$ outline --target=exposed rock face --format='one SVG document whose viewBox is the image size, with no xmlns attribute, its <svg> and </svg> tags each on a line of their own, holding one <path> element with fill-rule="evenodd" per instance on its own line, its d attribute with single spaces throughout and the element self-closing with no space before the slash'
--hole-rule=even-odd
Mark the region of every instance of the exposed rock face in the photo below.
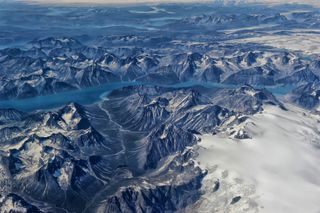
<svg viewBox="0 0 320 213">
<path fill-rule="evenodd" d="M 45 203 L 48 211 L 56 212 L 62 209 L 70 211 L 79 212 L 86 208 L 96 193 L 102 189 L 114 185 L 123 179 L 127 179 L 136 184 L 121 187 L 116 194 L 107 198 L 106 212 L 137 211 L 141 208 L 147 211 L 163 210 L 172 211 L 177 210 L 196 200 L 199 195 L 198 191 L 204 172 L 191 161 L 191 155 L 184 152 L 187 146 L 194 145 L 197 141 L 196 137 L 191 133 L 175 126 L 166 124 L 159 125 L 145 138 L 147 150 L 143 149 L 143 153 L 147 153 L 147 160 L 144 165 L 146 170 L 160 166 L 167 170 L 169 166 L 175 174 L 166 173 L 154 175 L 145 179 L 149 184 L 139 184 L 140 180 L 133 176 L 132 168 L 128 168 L 124 165 L 118 164 L 118 168 L 112 171 L 112 167 L 117 166 L 115 159 L 108 156 L 115 143 L 108 141 L 108 137 L 99 133 L 92 124 L 92 115 L 81 105 L 72 103 L 56 111 L 26 114 L 22 117 L 12 115 L 12 111 L 7 117 L 17 118 L 6 121 L 8 126 L 1 126 L 1 133 L 6 139 L 1 146 L 2 150 L 5 154 L 4 161 L 12 180 L 12 191 L 21 193 L 22 197 L 18 197 L 11 195 L 6 196 L 2 203 L 1 209 L 7 209 L 20 212 L 41 212 L 36 203 L 32 204 L 25 201 L 23 197 L 32 200 Z M 157 103 L 167 105 L 167 101 L 159 99 Z M 163 165 L 157 163 L 162 160 L 169 161 Z M 165 160 L 172 155 L 178 155 L 173 159 Z M 121 155 L 114 154 L 121 163 Z M 168 181 L 175 184 L 163 185 Z M 184 164 L 183 170 L 177 165 Z M 181 179 L 175 179 L 177 175 L 181 175 Z M 181 193 L 187 190 L 193 193 Z M 154 201 L 163 200 L 163 204 Z M 141 117 L 145 119 L 150 119 L 150 117 Z M 109 164 L 111 168 L 105 168 Z M 157 183 L 151 179 L 157 179 Z"/>
<path fill-rule="evenodd" d="M 20 121 L 23 117 L 23 112 L 13 109 L 0 109 L 0 122 L 16 121 Z"/>
<path fill-rule="evenodd" d="M 191 133 L 171 124 L 166 124 L 168 125 L 163 125 L 156 129 L 144 140 L 147 145 L 146 152 L 145 168 L 147 169 L 152 168 L 156 168 L 159 160 L 172 154 L 176 152 L 180 152 L 184 150 L 187 146 L 191 146 L 197 143 L 197 138 Z"/>
<path fill-rule="evenodd" d="M 0 100 L 3 107 L 30 100 L 11 100 L 43 96 L 41 100 L 59 95 L 49 96 L 56 93 L 64 97 L 66 91 L 79 90 L 66 94 L 79 94 L 99 90 L 99 96 L 107 86 L 137 85 L 114 90 L 100 100 L 85 106 L 75 103 L 70 103 L 55 109 L 27 113 L 14 109 L 0 109 L 0 212 L 26 212 L 137 213 L 197 212 L 204 190 L 209 189 L 202 207 L 224 212 L 257 211 L 261 207 L 250 197 L 254 190 L 249 187 L 237 188 L 243 181 L 216 164 L 217 156 L 212 161 L 216 176 L 210 176 L 195 159 L 200 148 L 198 143 L 204 135 L 213 134 L 241 143 L 260 134 L 251 118 L 255 113 L 264 114 L 267 105 L 274 105 L 285 110 L 284 106 L 269 90 L 256 88 L 286 86 L 297 87 L 291 97 L 292 101 L 305 108 L 319 110 L 320 90 L 320 63 L 317 54 L 309 54 L 314 50 L 318 51 L 317 44 L 296 47 L 274 39 L 275 43 L 267 45 L 261 42 L 262 37 L 271 36 L 276 38 L 302 36 L 313 42 L 320 27 L 320 13 L 306 6 L 274 7 L 263 8 L 255 5 L 254 11 L 245 7 L 230 8 L 216 7 L 212 5 L 164 5 L 127 8 L 99 7 L 63 7 L 52 8 L 31 5 L 18 7 L 20 3 L 0 0 L 5 9 L 1 9 L 7 19 L 0 22 Z M 215 14 L 201 14 L 214 8 Z M 246 39 L 259 39 L 254 42 L 246 42 Z M 15 47 L 3 48 L 8 46 L 14 43 Z M 209 180 L 206 186 L 205 175 Z M 26 39 L 31 42 L 22 44 Z M 301 47 L 301 51 L 292 50 Z"/>
<path fill-rule="evenodd" d="M 105 200 L 104 208 L 104 212 L 112 212 L 116 213 L 123 212 L 173 212 L 184 208 L 191 203 L 195 202 L 199 198 L 200 194 L 198 190 L 201 186 L 201 182 L 207 171 L 202 171 L 192 159 L 194 153 L 189 149 L 179 154 L 175 154 L 173 159 L 168 159 L 165 163 L 166 166 L 159 168 L 159 171 L 152 173 L 149 181 L 143 180 L 139 180 L 136 182 L 125 187 L 121 187 L 116 193 Z"/>
<path fill-rule="evenodd" d="M 259 111 L 263 110 L 263 105 L 268 104 L 276 105 L 283 107 L 281 103 L 267 90 L 257 90 L 250 86 L 244 86 L 237 89 L 221 89 L 208 96 L 200 94 L 196 89 L 174 89 L 145 86 L 131 86 L 114 91 L 109 95 L 105 105 L 111 114 L 109 115 L 123 127 L 129 130 L 147 132 L 151 130 L 150 134 L 141 141 L 146 151 L 142 156 L 142 165 L 145 169 L 156 168 L 160 160 L 176 152 L 179 152 L 187 147 L 195 144 L 198 141 L 194 134 L 209 133 L 213 132 L 226 122 L 242 122 L 238 114 L 253 114 Z M 249 138 L 249 135 L 239 133 L 233 136 L 240 139 Z M 144 113 L 147 108 L 149 113 Z"/>
<path fill-rule="evenodd" d="M 107 140 L 93 128 L 85 113 L 85 109 L 81 106 L 77 104 L 72 103 L 55 112 L 42 112 L 31 114 L 26 114 L 22 117 L 16 115 L 21 115 L 10 111 L 9 117 L 17 118 L 6 121 L 8 126 L 1 127 L 2 138 L 5 138 L 1 145 L 1 149 L 4 154 L 4 162 L 12 179 L 12 190 L 29 198 L 44 202 L 50 205 L 75 211 L 79 211 L 84 208 L 86 201 L 83 197 L 89 197 L 93 195 L 97 189 L 103 185 L 102 181 L 97 179 L 92 171 L 90 171 L 90 166 L 94 166 L 86 158 L 93 153 L 105 152 L 109 150 Z M 6 200 L 6 206 L 13 204 L 13 209 L 18 208 L 22 205 L 23 211 L 32 212 L 35 207 L 29 206 L 22 200 L 16 201 L 18 198 L 13 197 Z M 72 200 L 79 203 L 76 205 L 72 205 Z M 54 206 L 53 211 L 57 211 Z M 90 186 L 86 185 L 90 182 Z"/>
<path fill-rule="evenodd" d="M 232 136 L 236 139 L 251 139 L 251 136 L 243 129 L 241 129 L 239 130 L 235 132 L 234 132 Z"/>
<path fill-rule="evenodd" d="M 245 85 L 237 89 L 224 89 L 217 92 L 214 96 L 212 102 L 215 104 L 219 105 L 236 112 L 241 112 L 247 114 L 252 114 L 257 112 L 263 109 L 263 105 L 266 104 L 276 105 L 282 108 L 284 108 L 282 104 L 272 95 L 272 93 L 264 89 L 260 90 L 259 89 L 255 89 L 249 85 Z"/>
<path fill-rule="evenodd" d="M 133 42 L 129 47 L 126 38 L 115 37 L 99 38 L 96 42 L 103 46 L 89 46 L 81 43 L 74 38 L 56 38 L 52 37 L 33 41 L 24 48 L 11 48 L 0 50 L 0 98 L 4 99 L 25 98 L 95 86 L 107 83 L 129 81 L 136 81 L 152 83 L 169 84 L 192 81 L 222 83 L 236 85 L 249 84 L 258 86 L 284 84 L 288 85 L 296 84 L 300 85 L 313 81 L 319 81 L 319 75 L 317 63 L 302 59 L 300 55 L 278 50 L 266 50 L 262 48 L 254 51 L 240 46 L 231 47 L 227 46 L 218 47 L 214 46 L 208 47 L 203 45 L 186 54 L 185 49 L 189 47 L 184 44 L 176 50 L 174 41 L 163 38 L 153 38 L 162 42 L 158 48 L 155 44 L 149 48 L 141 44 L 151 41 L 149 37 L 138 37 L 132 40 L 139 40 L 140 47 L 136 47 Z M 204 16 L 188 21 L 202 23 L 203 19 L 213 23 L 217 22 L 238 23 L 236 16 L 218 17 Z M 278 14 L 270 17 L 252 15 L 248 15 L 247 19 L 252 18 L 258 23 L 263 23 L 267 20 L 282 23 L 282 16 Z M 120 44 L 115 47 L 109 48 L 104 47 L 104 41 L 113 46 L 113 39 Z M 211 50 L 217 48 L 222 50 L 216 55 L 212 56 Z M 242 24 L 247 24 L 249 21 Z"/>
<path fill-rule="evenodd" d="M 320 104 L 320 83 L 316 82 L 315 83 L 311 83 L 304 85 L 301 86 L 293 90 L 291 94 L 289 96 L 291 101 L 297 104 L 302 107 L 309 109 L 313 109 L 317 108 Z"/>
<path fill-rule="evenodd" d="M 176 211 L 183 208 L 189 204 L 188 202 L 194 202 L 197 198 L 197 194 L 193 195 L 188 194 L 182 191 L 194 191 L 198 189 L 201 181 L 197 180 L 190 180 L 192 181 L 176 186 L 169 185 L 157 186 L 150 186 L 153 188 L 134 186 L 130 186 L 119 191 L 115 196 L 108 198 L 106 207 L 105 212 L 111 213 L 130 212 L 157 212 Z"/>
<path fill-rule="evenodd" d="M 110 109 L 114 114 L 113 118 L 120 124 L 126 128 L 133 130 L 144 131 L 152 129 L 168 118 L 170 114 L 166 109 L 167 101 L 164 99 L 155 100 L 151 100 L 146 94 L 134 94 L 123 99 L 121 98 L 117 101 L 110 104 Z"/>
<path fill-rule="evenodd" d="M 10 212 L 29 213 L 40 213 L 43 211 L 41 211 L 36 207 L 32 205 L 27 202 L 22 198 L 19 196 L 15 194 L 9 194 L 5 199 L 0 202 L 0 206 L 1 212 Z"/>
<path fill-rule="evenodd" d="M 273 85 L 275 84 L 274 80 L 274 76 L 275 74 L 273 70 L 267 67 L 253 67 L 255 68 L 250 68 L 236 73 L 231 75 L 226 79 L 225 79 L 223 83 L 230 84 L 235 84 L 240 85 L 244 84 L 257 85 Z"/>
<path fill-rule="evenodd" d="M 217 105 L 208 105 L 210 104 L 202 106 L 200 105 L 187 111 L 182 113 L 177 113 L 172 120 L 177 126 L 181 126 L 186 129 L 204 133 L 207 132 L 212 132 L 216 127 L 221 125 L 224 121 L 234 114 L 234 113 L 225 108 L 223 108 Z"/>
<path fill-rule="evenodd" d="M 210 92 L 200 93 L 198 88 L 165 88 L 150 86 L 132 86 L 116 90 L 109 94 L 108 99 L 89 107 L 85 107 L 75 103 L 71 103 L 59 109 L 45 112 L 24 113 L 11 109 L 1 111 L 0 140 L 4 163 L 12 180 L 7 191 L 21 195 L 21 199 L 33 201 L 26 209 L 31 208 L 43 209 L 37 202 L 44 202 L 47 206 L 45 210 L 55 212 L 62 210 L 80 212 L 84 210 L 88 212 L 97 208 L 106 212 L 170 212 L 179 210 L 196 201 L 200 195 L 201 180 L 205 174 L 194 161 L 194 153 L 190 147 L 196 145 L 199 139 L 197 135 L 204 133 L 210 133 L 228 125 L 243 122 L 240 115 L 253 113 L 263 110 L 264 104 L 272 104 L 282 106 L 273 95 L 264 90 L 257 90 L 250 86 L 244 86 L 237 89 L 220 89 L 211 94 Z M 247 134 L 234 133 L 234 138 L 245 139 Z"/>
</svg>

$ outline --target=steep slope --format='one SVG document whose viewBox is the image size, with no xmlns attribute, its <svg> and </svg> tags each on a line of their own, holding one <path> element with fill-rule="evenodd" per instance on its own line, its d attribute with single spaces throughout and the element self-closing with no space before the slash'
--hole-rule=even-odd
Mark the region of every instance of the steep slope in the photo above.
<svg viewBox="0 0 320 213">
<path fill-rule="evenodd" d="M 283 109 L 284 107 L 281 102 L 280 102 L 274 97 L 272 93 L 265 89 L 259 90 L 261 89 L 254 89 L 252 86 L 246 85 L 235 89 L 223 89 L 218 91 L 213 95 L 212 100 L 213 103 L 224 107 L 230 110 L 237 112 L 241 112 L 247 114 L 253 114 L 263 109 L 263 105 L 276 105 Z"/>
<path fill-rule="evenodd" d="M 317 83 L 311 83 L 298 87 L 292 91 L 292 93 L 288 95 L 289 100 L 298 105 L 307 109 L 317 109 L 318 106 L 319 108 L 320 102 L 320 83 L 316 82 Z"/>
</svg>

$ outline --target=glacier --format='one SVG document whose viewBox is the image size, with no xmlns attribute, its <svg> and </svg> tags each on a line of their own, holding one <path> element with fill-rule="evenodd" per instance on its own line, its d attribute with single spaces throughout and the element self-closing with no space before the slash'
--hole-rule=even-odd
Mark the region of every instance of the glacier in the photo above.
<svg viewBox="0 0 320 213">
<path fill-rule="evenodd" d="M 209 175 L 204 186 L 205 196 L 204 200 L 200 202 L 199 207 L 205 213 L 208 209 L 215 211 L 239 212 L 246 209 L 250 212 L 318 212 L 319 208 L 317 200 L 320 192 L 320 183 L 317 175 L 320 172 L 318 167 L 319 161 L 319 114 L 315 114 L 309 113 L 302 109 L 292 106 L 287 106 L 288 111 L 283 111 L 276 107 L 267 107 L 263 112 L 252 116 L 239 126 L 234 128 L 242 128 L 252 136 L 252 139 L 239 140 L 225 136 L 223 132 L 216 135 L 203 135 L 199 144 L 199 155 L 198 159 L 201 166 L 208 168 Z M 219 179 L 222 185 L 232 186 L 221 198 L 212 191 L 212 180 Z M 221 205 L 224 199 L 231 201 L 232 197 L 237 195 L 242 197 L 244 201 L 237 204 L 233 207 Z M 258 206 L 256 208 L 249 209 L 253 202 Z M 229 174 L 223 177 L 223 173 Z M 249 194 L 247 190 L 251 191 Z"/>
<path fill-rule="evenodd" d="M 75 213 L 195 213 L 216 212 L 220 213 L 319 212 L 318 200 L 320 193 L 319 169 L 320 113 L 320 66 L 319 49 L 320 11 L 312 0 L 302 2 L 262 1 L 169 2 L 115 5 L 111 4 L 72 4 L 32 1 L 1 1 L 0 18 L 0 212 Z"/>
</svg>

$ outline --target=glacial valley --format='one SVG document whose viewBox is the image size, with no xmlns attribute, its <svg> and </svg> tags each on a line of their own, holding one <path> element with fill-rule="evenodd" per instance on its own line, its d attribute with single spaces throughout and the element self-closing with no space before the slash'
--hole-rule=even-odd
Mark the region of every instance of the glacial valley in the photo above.
<svg viewBox="0 0 320 213">
<path fill-rule="evenodd" d="M 172 3 L 121 6 L 99 5 L 32 4 L 22 1 L 4 1 L 0 15 L 0 213 L 70 212 L 137 213 L 210 212 L 225 213 L 260 212 L 265 213 L 302 212 L 319 213 L 318 200 L 320 193 L 320 51 L 320 13 L 318 7 L 305 4 L 225 4 L 225 2 L 176 4 Z"/>
</svg>

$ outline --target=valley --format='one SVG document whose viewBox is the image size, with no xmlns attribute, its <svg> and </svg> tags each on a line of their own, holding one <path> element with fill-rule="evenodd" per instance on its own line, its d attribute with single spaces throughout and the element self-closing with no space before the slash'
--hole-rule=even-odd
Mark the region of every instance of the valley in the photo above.
<svg viewBox="0 0 320 213">
<path fill-rule="evenodd" d="M 320 11 L 316 6 L 305 4 L 264 4 L 217 1 L 210 3 L 167 3 L 127 5 L 120 6 L 105 4 L 96 5 L 59 3 L 51 4 L 23 1 L 2 1 L 0 13 L 0 213 L 14 212 L 23 213 L 174 213 L 243 213 L 319 212 L 318 198 L 320 194 L 319 167 L 320 125 L 320 64 L 319 49 Z"/>
</svg>

